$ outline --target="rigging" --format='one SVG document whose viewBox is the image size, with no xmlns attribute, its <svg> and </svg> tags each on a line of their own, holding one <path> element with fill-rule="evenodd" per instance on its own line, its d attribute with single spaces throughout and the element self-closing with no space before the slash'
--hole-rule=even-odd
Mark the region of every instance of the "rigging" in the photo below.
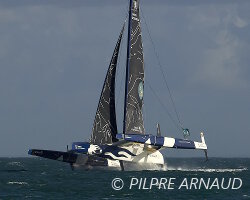
<svg viewBox="0 0 250 200">
<path fill-rule="evenodd" d="M 175 104 L 173 96 L 168 83 L 167 80 L 166 74 L 165 74 L 158 54 L 156 50 L 154 42 L 151 36 L 147 22 L 145 17 L 144 16 L 142 9 L 141 8 L 141 12 L 146 29 L 151 43 L 153 47 L 154 53 L 157 60 L 157 63 L 164 81 L 166 87 L 168 91 L 170 97 L 171 103 L 173 107 L 178 123 L 174 120 L 172 116 L 166 107 L 161 101 L 159 97 L 153 89 L 151 85 L 147 82 L 149 85 L 150 90 L 152 91 L 161 105 L 165 108 L 164 109 L 169 117 L 175 125 L 176 126 L 179 128 L 177 129 L 181 128 L 181 129 L 185 139 L 186 138 L 190 135 L 189 129 L 183 128 L 182 122 L 181 121 L 180 116 L 177 110 L 176 104 Z"/>
</svg>

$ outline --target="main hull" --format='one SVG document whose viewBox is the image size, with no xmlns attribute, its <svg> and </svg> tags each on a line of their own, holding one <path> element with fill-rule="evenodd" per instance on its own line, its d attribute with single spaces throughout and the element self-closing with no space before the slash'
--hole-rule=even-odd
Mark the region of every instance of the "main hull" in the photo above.
<svg viewBox="0 0 250 200">
<path fill-rule="evenodd" d="M 144 163 L 139 163 L 124 161 L 123 164 L 124 171 L 144 171 L 150 170 L 165 171 L 167 170 L 167 166 L 166 164 L 162 164 Z M 90 164 L 86 165 L 87 164 L 73 164 L 74 169 L 79 170 L 95 170 L 120 171 L 122 170 L 121 166 L 119 162 L 110 164 L 109 160 L 106 162 L 108 163 L 107 165 L 103 165 L 98 163 L 93 164 L 95 165 Z"/>
<path fill-rule="evenodd" d="M 164 163 L 164 159 L 162 154 L 158 150 L 150 154 L 144 152 L 135 157 L 132 161 L 116 160 L 114 159 L 104 158 L 97 155 L 92 155 L 80 153 L 76 153 L 71 151 L 67 152 L 54 151 L 48 150 L 42 150 L 34 149 L 29 151 L 29 154 L 41 157 L 59 161 L 66 162 L 70 164 L 72 169 L 80 169 L 91 170 L 95 169 L 108 170 L 124 170 L 129 171 L 152 170 L 165 170 L 166 166 Z"/>
<path fill-rule="evenodd" d="M 154 163 L 148 162 L 135 162 L 123 161 L 123 167 L 122 167 L 120 162 L 116 160 L 105 159 L 101 160 L 101 161 L 97 159 L 97 160 L 91 158 L 90 159 L 88 155 L 84 155 L 87 157 L 87 162 L 82 162 L 74 163 L 73 165 L 74 169 L 85 170 L 113 170 L 118 171 L 122 170 L 129 171 L 133 171 L 152 170 L 164 170 L 164 172 L 167 168 L 166 164 L 158 164 L 159 162 Z"/>
</svg>

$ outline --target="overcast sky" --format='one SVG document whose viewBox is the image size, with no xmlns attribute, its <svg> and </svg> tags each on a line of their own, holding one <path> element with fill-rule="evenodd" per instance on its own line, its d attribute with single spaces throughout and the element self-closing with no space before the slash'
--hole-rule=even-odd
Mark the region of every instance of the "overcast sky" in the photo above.
<svg viewBox="0 0 250 200">
<path fill-rule="evenodd" d="M 127 13 L 128 0 L 72 0 L 36 0 L 12 0 L 8 1 L 0 0 L 0 156 L 27 156 L 28 148 L 39 148 L 57 150 L 65 150 L 67 145 L 74 141 L 86 141 L 90 136 L 97 105 L 108 65 L 121 28 Z M 250 151 L 249 145 L 250 133 L 250 1 L 232 1 L 228 0 L 214 1 L 192 1 L 141 0 L 141 8 L 145 19 L 142 18 L 142 24 L 145 64 L 145 101 L 144 112 L 146 131 L 152 134 L 156 134 L 156 122 L 161 123 L 162 135 L 182 138 L 182 133 L 177 129 L 150 90 L 147 83 L 151 85 L 175 119 L 173 108 L 169 100 L 169 95 L 164 84 L 145 23 L 147 24 L 169 84 L 183 125 L 191 130 L 191 140 L 200 140 L 199 131 L 204 131 L 208 147 L 209 156 L 238 157 L 250 157 Z M 121 132 L 124 90 L 123 85 L 124 81 L 126 36 L 123 41 L 121 56 L 118 68 L 117 93 L 117 111 L 119 129 Z M 165 150 L 164 155 L 169 156 L 203 156 L 203 152 L 197 152 L 190 150 Z"/>
</svg>

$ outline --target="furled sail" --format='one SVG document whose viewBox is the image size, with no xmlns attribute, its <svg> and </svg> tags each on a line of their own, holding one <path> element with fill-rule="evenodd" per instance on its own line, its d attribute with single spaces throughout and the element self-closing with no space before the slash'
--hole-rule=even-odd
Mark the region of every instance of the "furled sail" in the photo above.
<svg viewBox="0 0 250 200">
<path fill-rule="evenodd" d="M 126 78 L 125 96 L 124 115 L 124 126 L 123 132 L 127 134 L 135 133 L 136 134 L 145 134 L 142 109 L 143 105 L 144 78 L 144 69 L 143 52 L 141 32 L 141 27 L 139 13 L 139 0 L 130 0 L 129 18 L 128 33 L 127 61 Z"/>
<path fill-rule="evenodd" d="M 124 28 L 124 25 L 120 34 L 115 48 L 113 54 L 105 80 L 100 98 L 93 126 L 92 133 L 90 141 L 90 143 L 95 144 L 110 144 L 118 140 L 116 139 L 117 129 L 116 117 L 115 104 L 115 79 L 116 69 L 119 51 L 121 41 Z"/>
</svg>

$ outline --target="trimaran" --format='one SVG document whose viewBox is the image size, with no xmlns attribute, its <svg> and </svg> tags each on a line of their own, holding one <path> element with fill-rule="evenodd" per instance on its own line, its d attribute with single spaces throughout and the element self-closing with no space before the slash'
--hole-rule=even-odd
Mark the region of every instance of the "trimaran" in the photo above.
<svg viewBox="0 0 250 200">
<path fill-rule="evenodd" d="M 115 87 L 116 69 L 121 41 L 124 29 L 124 24 L 115 47 L 111 61 L 106 75 L 93 126 L 91 138 L 89 142 L 73 142 L 72 149 L 65 152 L 48 150 L 30 149 L 28 153 L 32 155 L 65 162 L 70 163 L 71 167 L 79 165 L 83 167 L 90 168 L 107 166 L 109 168 L 117 168 L 123 170 L 130 165 L 143 165 L 147 170 L 153 166 L 164 167 L 164 158 L 160 151 L 166 148 L 189 149 L 195 149 L 204 150 L 207 158 L 207 146 L 202 132 L 201 135 L 201 142 L 192 141 L 185 138 L 181 139 L 161 136 L 159 126 L 157 135 L 146 134 L 144 126 L 142 109 L 143 105 L 144 87 L 144 63 L 139 12 L 139 0 L 129 0 L 128 30 L 127 51 L 124 109 L 123 132 L 118 134 L 116 119 L 115 96 Z M 189 129 L 183 129 L 185 133 Z"/>
</svg>

